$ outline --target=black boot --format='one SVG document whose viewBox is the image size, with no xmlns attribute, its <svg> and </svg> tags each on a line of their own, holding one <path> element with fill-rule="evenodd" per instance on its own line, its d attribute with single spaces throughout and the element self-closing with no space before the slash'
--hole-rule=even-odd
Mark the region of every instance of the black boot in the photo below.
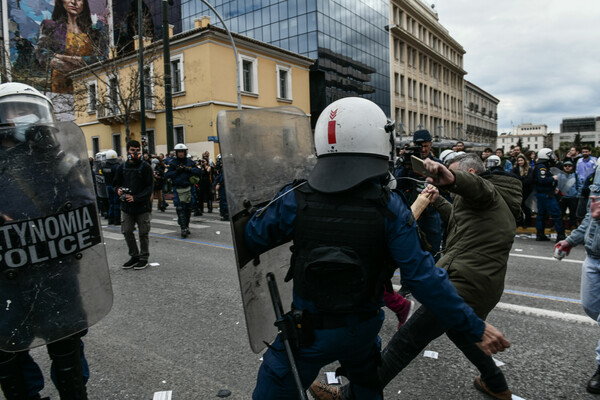
<svg viewBox="0 0 600 400">
<path fill-rule="evenodd" d="M 558 244 L 558 242 L 566 239 L 566 235 L 564 231 L 562 232 L 557 234 L 556 244 L 557 242 Z"/>
<path fill-rule="evenodd" d="M 6 400 L 19 400 L 28 398 L 28 392 L 22 371 L 18 361 L 18 355 L 14 354 L 10 359 L 0 363 L 0 384 Z"/>
<path fill-rule="evenodd" d="M 48 345 L 48 352 L 50 356 L 55 373 L 55 384 L 61 399 L 78 400 L 87 400 L 87 393 L 84 380 L 81 351 L 79 337 L 71 337 Z"/>
<path fill-rule="evenodd" d="M 187 235 L 191 234 L 190 233 L 189 229 L 189 225 L 191 218 L 191 212 L 192 212 L 191 208 L 188 208 L 186 211 L 186 216 L 185 214 L 186 220 L 185 227 Z"/>
<path fill-rule="evenodd" d="M 545 235 L 543 230 L 538 230 L 536 236 L 536 241 L 550 241 L 550 238 L 549 238 Z"/>
<path fill-rule="evenodd" d="M 587 385 L 587 391 L 591 393 L 598 394 L 600 394 L 600 367 L 599 365 L 596 371 L 589 381 Z"/>
</svg>

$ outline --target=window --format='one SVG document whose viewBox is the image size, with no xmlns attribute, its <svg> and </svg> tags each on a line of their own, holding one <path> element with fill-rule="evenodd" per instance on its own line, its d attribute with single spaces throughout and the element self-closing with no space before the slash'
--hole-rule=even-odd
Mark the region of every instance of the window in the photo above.
<svg viewBox="0 0 600 400">
<path fill-rule="evenodd" d="M 399 41 L 398 39 L 394 39 L 393 44 L 394 42 L 393 48 L 394 54 L 394 58 L 397 60 L 399 60 L 399 45 L 400 47 Z"/>
<path fill-rule="evenodd" d="M 92 149 L 93 155 L 98 154 L 96 153 L 100 152 L 100 148 L 99 137 L 92 137 Z"/>
<path fill-rule="evenodd" d="M 276 68 L 277 72 L 277 97 L 280 99 L 285 99 L 290 100 L 292 99 L 291 80 L 291 68 L 278 65 Z"/>
<path fill-rule="evenodd" d="M 146 150 L 151 154 L 156 154 L 155 137 L 155 133 L 154 129 L 148 129 L 150 130 L 146 130 L 146 139 L 147 137 Z"/>
<path fill-rule="evenodd" d="M 175 126 L 173 129 L 174 142 L 175 144 L 180 143 L 185 143 L 185 127 L 183 126 Z"/>
<path fill-rule="evenodd" d="M 87 95 L 88 113 L 95 113 L 97 110 L 97 83 L 95 80 L 90 82 L 87 85 Z"/>
<path fill-rule="evenodd" d="M 171 69 L 172 93 L 177 93 L 185 91 L 184 84 L 183 57 L 183 54 L 179 54 L 178 56 L 171 58 Z"/>
<path fill-rule="evenodd" d="M 394 76 L 394 86 L 395 92 L 396 94 L 400 94 L 400 77 L 398 73 L 395 73 Z"/>
<path fill-rule="evenodd" d="M 240 57 L 240 61 L 242 65 L 241 74 L 242 90 L 247 93 L 258 94 L 258 88 L 257 63 L 257 59 L 242 55 Z"/>
<path fill-rule="evenodd" d="M 112 138 L 113 144 L 112 148 L 116 151 L 117 155 L 121 155 L 121 134 L 119 133 L 113 133 Z"/>
</svg>

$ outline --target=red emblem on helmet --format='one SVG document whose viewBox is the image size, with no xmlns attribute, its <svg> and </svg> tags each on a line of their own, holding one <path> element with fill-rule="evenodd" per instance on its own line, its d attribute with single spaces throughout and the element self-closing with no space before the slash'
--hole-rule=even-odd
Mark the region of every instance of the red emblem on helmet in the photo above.
<svg viewBox="0 0 600 400">
<path fill-rule="evenodd" d="M 334 120 L 337 114 L 338 109 L 336 109 L 331 111 L 329 117 L 330 117 L 330 121 L 328 123 L 328 143 L 331 144 L 336 144 L 336 121 Z"/>
</svg>

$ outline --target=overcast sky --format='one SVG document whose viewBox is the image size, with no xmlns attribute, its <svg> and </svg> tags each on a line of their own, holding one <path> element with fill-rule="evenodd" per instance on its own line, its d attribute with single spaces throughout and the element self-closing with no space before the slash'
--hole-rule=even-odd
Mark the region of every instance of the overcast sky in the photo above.
<svg viewBox="0 0 600 400">
<path fill-rule="evenodd" d="M 600 0 L 425 0 L 427 4 L 435 3 L 440 22 L 465 49 L 464 68 L 468 73 L 465 78 L 500 100 L 498 114 L 498 133 L 511 131 L 511 125 L 529 122 L 536 124 L 547 124 L 550 132 L 558 132 L 561 118 L 579 116 L 600 116 Z"/>
</svg>

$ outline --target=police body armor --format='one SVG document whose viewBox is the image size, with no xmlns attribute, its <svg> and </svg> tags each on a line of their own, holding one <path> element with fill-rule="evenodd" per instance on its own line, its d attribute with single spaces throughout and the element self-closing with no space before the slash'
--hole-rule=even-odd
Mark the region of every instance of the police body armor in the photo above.
<svg viewBox="0 0 600 400">
<path fill-rule="evenodd" d="M 298 207 L 295 224 L 293 253 L 290 270 L 285 280 L 294 279 L 294 291 L 303 298 L 313 301 L 318 311 L 328 313 L 355 313 L 360 306 L 377 300 L 381 294 L 385 282 L 390 279 L 394 271 L 385 238 L 385 217 L 395 218 L 387 208 L 389 193 L 379 185 L 372 183 L 366 183 L 352 190 L 333 194 L 322 194 L 305 185 L 298 187 L 295 191 Z"/>
<path fill-rule="evenodd" d="M 108 194 L 107 187 L 106 177 L 104 173 L 107 166 L 105 153 L 97 153 L 95 159 L 95 179 L 96 193 L 98 197 L 103 198 L 108 198 Z"/>
<path fill-rule="evenodd" d="M 72 123 L 61 123 L 56 125 L 31 126 L 24 141 L 3 141 L 0 151 L 0 229 L 0 329 L 0 350 L 11 352 L 24 350 L 56 341 L 82 331 L 97 322 L 108 313 L 112 305 L 112 292 L 105 249 L 103 243 L 84 137 L 81 129 Z"/>
</svg>

